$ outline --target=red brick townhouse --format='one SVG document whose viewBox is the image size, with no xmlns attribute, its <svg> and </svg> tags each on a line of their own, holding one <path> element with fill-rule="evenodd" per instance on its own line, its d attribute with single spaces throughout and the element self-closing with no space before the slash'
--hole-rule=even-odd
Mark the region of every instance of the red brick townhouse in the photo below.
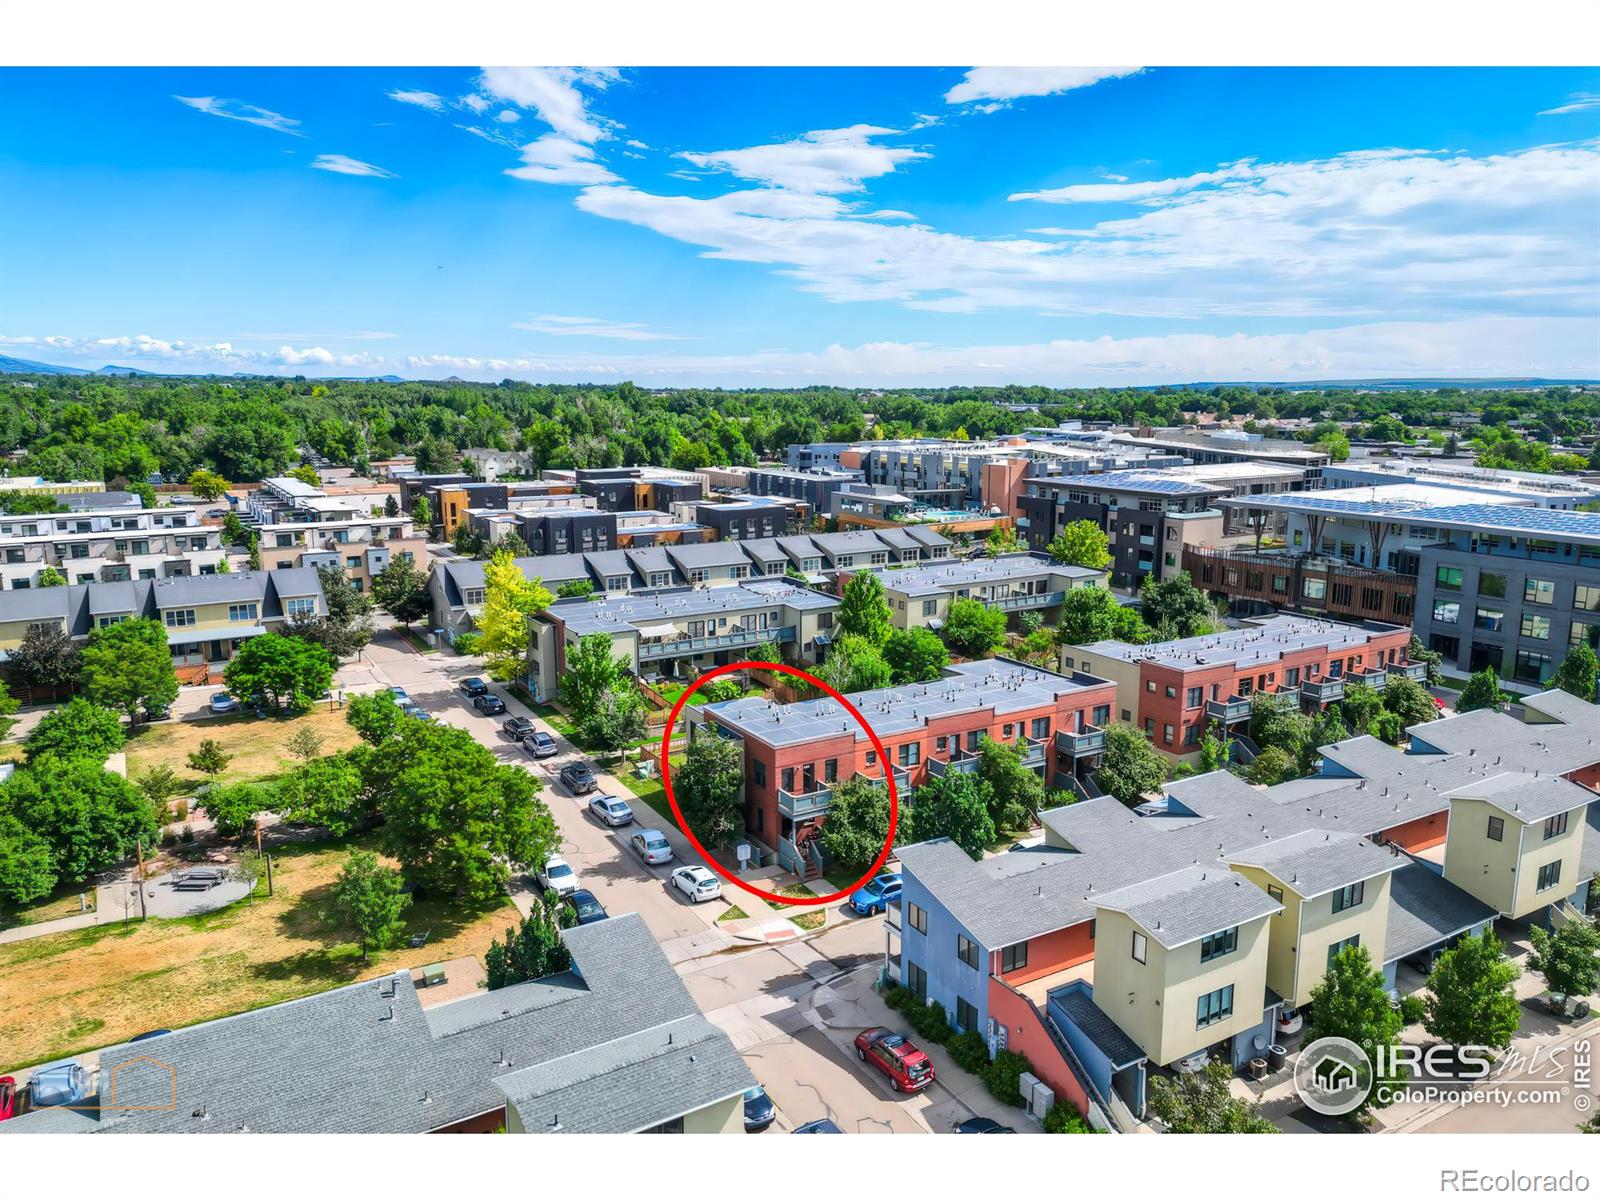
<svg viewBox="0 0 1600 1200">
<path fill-rule="evenodd" d="M 706 720 L 743 743 L 747 829 L 755 839 L 775 849 L 783 865 L 805 873 L 806 842 L 817 833 L 831 800 L 831 785 L 859 774 L 876 779 L 892 768 L 900 787 L 915 786 L 949 770 L 973 770 L 984 737 L 1020 746 L 1029 765 L 1042 773 L 1051 786 L 1064 787 L 1096 765 L 1104 744 L 1103 728 L 1113 717 L 1115 684 L 1080 672 L 1066 675 L 1000 659 L 955 664 L 933 682 L 861 692 L 849 697 L 882 742 L 889 761 L 884 764 L 860 724 L 831 697 L 783 705 L 757 697 L 704 706 L 691 720 Z"/>
<path fill-rule="evenodd" d="M 1118 719 L 1142 728 L 1159 750 L 1183 762 L 1196 759 L 1205 729 L 1214 721 L 1230 726 L 1248 720 L 1252 693 L 1267 692 L 1290 696 L 1310 710 L 1343 698 L 1346 683 L 1356 682 L 1381 690 L 1392 673 L 1422 679 L 1426 665 L 1406 662 L 1410 629 L 1371 621 L 1353 624 L 1290 614 L 1280 614 L 1215 634 L 1141 645 L 1108 640 L 1065 649 L 1063 666 L 1111 678 L 1118 684 Z"/>
</svg>

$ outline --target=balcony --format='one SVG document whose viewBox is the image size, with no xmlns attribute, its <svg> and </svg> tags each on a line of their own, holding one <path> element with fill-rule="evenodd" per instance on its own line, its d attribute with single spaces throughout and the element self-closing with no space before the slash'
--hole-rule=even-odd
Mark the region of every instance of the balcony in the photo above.
<svg viewBox="0 0 1600 1200">
<path fill-rule="evenodd" d="M 1307 681 L 1301 685 L 1301 693 L 1304 698 L 1320 705 L 1336 702 L 1343 698 L 1345 687 L 1343 678 L 1332 678 L 1313 681 Z"/>
<path fill-rule="evenodd" d="M 1421 683 L 1426 681 L 1427 673 L 1427 664 L 1406 662 L 1387 665 L 1386 674 L 1393 676 L 1401 676 Z"/>
<path fill-rule="evenodd" d="M 1387 676 L 1384 671 L 1377 669 L 1360 670 L 1349 673 L 1348 678 L 1353 682 L 1362 684 L 1376 691 L 1383 691 L 1387 683 Z"/>
<path fill-rule="evenodd" d="M 1205 707 L 1207 718 L 1229 724 L 1249 719 L 1251 712 L 1251 700 L 1247 697 L 1234 696 L 1225 701 L 1207 700 Z"/>
<path fill-rule="evenodd" d="M 832 793 L 829 787 L 820 787 L 810 792 L 797 794 L 780 788 L 778 792 L 778 810 L 780 815 L 795 820 L 809 819 L 824 814 L 831 805 Z"/>
<path fill-rule="evenodd" d="M 691 638 L 687 636 L 671 640 L 653 641 L 641 641 L 638 648 L 638 657 L 643 662 L 690 655 L 697 655 L 723 649 L 751 647 L 767 641 L 774 641 L 780 644 L 797 640 L 796 626 L 785 626 L 777 629 L 732 630 L 724 634 Z"/>
<path fill-rule="evenodd" d="M 1105 750 L 1106 736 L 1104 728 L 1088 727 L 1082 732 L 1058 731 L 1056 737 L 1056 748 L 1058 752 L 1072 758 L 1081 758 L 1101 753 Z"/>
<path fill-rule="evenodd" d="M 1004 611 L 1014 611 L 1056 607 L 1063 603 L 1065 593 L 1061 591 L 1009 596 L 990 602 L 989 606 Z"/>
</svg>

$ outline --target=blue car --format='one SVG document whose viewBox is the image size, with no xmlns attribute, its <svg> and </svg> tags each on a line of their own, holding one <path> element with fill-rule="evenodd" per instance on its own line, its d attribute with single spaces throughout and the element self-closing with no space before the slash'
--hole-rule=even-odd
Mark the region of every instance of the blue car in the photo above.
<svg viewBox="0 0 1600 1200">
<path fill-rule="evenodd" d="M 793 1134 L 839 1134 L 843 1132 L 837 1124 L 831 1120 L 825 1118 L 803 1124 L 793 1130 Z"/>
<path fill-rule="evenodd" d="M 40 1069 L 33 1074 L 28 1084 L 31 1107 L 38 1108 L 44 1107 L 81 1104 L 88 1093 L 89 1075 L 75 1060 Z"/>
<path fill-rule="evenodd" d="M 874 879 L 850 896 L 849 904 L 856 913 L 866 915 L 884 912 L 889 904 L 897 904 L 901 896 L 902 882 L 900 874 L 884 874 Z"/>
</svg>

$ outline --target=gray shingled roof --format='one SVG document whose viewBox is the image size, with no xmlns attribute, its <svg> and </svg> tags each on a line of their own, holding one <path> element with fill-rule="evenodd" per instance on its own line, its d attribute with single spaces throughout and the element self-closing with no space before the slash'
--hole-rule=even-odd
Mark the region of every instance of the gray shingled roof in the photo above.
<svg viewBox="0 0 1600 1200">
<path fill-rule="evenodd" d="M 1148 1056 L 1094 1001 L 1091 995 L 1077 987 L 1068 987 L 1051 993 L 1049 1002 L 1060 1006 L 1067 1016 L 1110 1061 L 1114 1072 L 1135 1063 L 1147 1060 Z"/>
<path fill-rule="evenodd" d="M 1449 798 L 1468 798 L 1481 800 L 1524 823 L 1537 822 L 1587 804 L 1594 799 L 1594 793 L 1578 784 L 1557 776 L 1547 775 L 1530 776 L 1520 773 L 1505 773 L 1464 785 L 1447 793 Z"/>
<path fill-rule="evenodd" d="M 1394 961 L 1430 947 L 1450 937 L 1494 919 L 1498 915 L 1494 910 L 1442 876 L 1429 864 L 1409 859 L 1391 877 L 1391 898 L 1385 942 L 1385 961 Z"/>
<path fill-rule="evenodd" d="M 1311 899 L 1359 881 L 1402 868 L 1406 860 L 1358 835 L 1320 830 L 1307 831 L 1230 854 L 1228 862 L 1265 868 L 1304 899 Z"/>
<path fill-rule="evenodd" d="M 1192 866 L 1098 896 L 1098 907 L 1125 913 L 1170 950 L 1207 935 L 1282 911 L 1283 906 L 1243 877 L 1219 864 L 1208 867 Z"/>
</svg>

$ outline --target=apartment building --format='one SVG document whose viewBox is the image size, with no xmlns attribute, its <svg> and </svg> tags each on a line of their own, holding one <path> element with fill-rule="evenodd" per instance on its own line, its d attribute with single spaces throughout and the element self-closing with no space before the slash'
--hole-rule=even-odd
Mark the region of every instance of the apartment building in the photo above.
<svg viewBox="0 0 1600 1200">
<path fill-rule="evenodd" d="M 1414 575 L 1359 566 L 1341 558 L 1287 550 L 1253 550 L 1247 545 L 1213 547 L 1184 545 L 1181 564 L 1198 589 L 1227 598 L 1236 616 L 1291 609 L 1342 621 L 1376 620 L 1398 624 L 1411 624 L 1415 613 L 1417 581 Z"/>
<path fill-rule="evenodd" d="M 70 584 L 214 574 L 226 557 L 217 527 L 201 524 L 199 512 L 186 508 L 141 509 L 138 497 L 128 493 L 85 492 L 66 494 L 71 500 L 66 512 L 0 516 L 0 588 L 9 591 L 40 587 L 40 575 L 51 567 Z"/>
<path fill-rule="evenodd" d="M 54 481 L 38 476 L 22 476 L 0 475 L 0 493 L 49 494 L 54 495 L 102 493 L 106 491 L 105 483 L 98 480 Z"/>
<path fill-rule="evenodd" d="M 816 513 L 829 513 L 831 496 L 841 488 L 864 478 L 861 471 L 836 468 L 816 468 L 805 470 L 774 466 L 744 469 L 742 486 L 755 496 L 779 496 L 804 502 Z"/>
<path fill-rule="evenodd" d="M 631 511 L 639 509 L 670 511 L 675 502 L 704 499 L 707 489 L 707 480 L 696 472 L 649 466 L 548 470 L 543 473 L 543 480 L 550 483 L 570 485 L 579 494 L 594 498 L 599 508 L 606 511 Z"/>
<path fill-rule="evenodd" d="M 1382 689 L 1390 673 L 1422 678 L 1426 665 L 1405 660 L 1411 631 L 1404 627 L 1374 622 L 1351 624 L 1298 615 L 1282 614 L 1248 622 L 1245 627 L 1197 637 L 1138 645 L 1110 640 L 1063 648 L 1063 665 L 1104 676 L 1117 683 L 1119 720 L 1140 727 L 1161 752 L 1183 763 L 1196 760 L 1205 731 L 1215 722 L 1231 728 L 1249 721 L 1251 696 L 1257 691 L 1286 696 L 1316 709 L 1342 697 L 1349 681 Z"/>
<path fill-rule="evenodd" d="M 1369 488 L 1404 483 L 1446 487 L 1473 494 L 1459 498 L 1461 503 L 1471 502 L 1473 496 L 1509 496 L 1528 501 L 1533 507 L 1571 509 L 1600 499 L 1600 484 L 1573 477 L 1480 467 L 1463 459 L 1409 458 L 1353 460 L 1327 466 L 1322 473 L 1326 489 Z"/>
<path fill-rule="evenodd" d="M 1058 620 L 1066 593 L 1076 587 L 1105 585 L 1106 571 L 1054 563 L 1047 556 L 1022 553 L 962 560 L 946 560 L 896 569 L 872 570 L 883 585 L 895 628 L 942 628 L 953 600 L 972 599 L 1010 615 L 1028 611 L 1040 612 L 1047 623 Z M 835 584 L 841 594 L 853 572 L 841 572 Z"/>
<path fill-rule="evenodd" d="M 695 523 L 712 531 L 712 536 L 719 540 L 743 540 L 786 536 L 794 530 L 794 506 L 778 500 L 754 498 L 742 498 L 723 501 L 702 501 L 680 504 L 679 508 L 690 514 Z"/>
<path fill-rule="evenodd" d="M 326 603 L 316 570 L 302 568 L 105 582 L 0 593 L 0 654 L 12 651 L 35 626 L 61 630 L 75 638 L 87 638 L 92 630 L 132 618 L 150 618 L 163 623 L 176 666 L 226 662 L 247 638 L 277 631 L 296 613 L 326 614 Z"/>
<path fill-rule="evenodd" d="M 721 587 L 670 589 L 632 595 L 558 601 L 531 620 L 527 683 L 539 701 L 557 696 L 567 654 L 584 637 L 599 632 L 611 637 L 614 654 L 627 658 L 631 672 L 638 676 L 691 680 L 712 667 L 745 658 L 759 645 L 774 643 L 785 660 L 817 663 L 825 654 L 834 626 L 838 600 L 782 578 L 753 580 Z"/>
<path fill-rule="evenodd" d="M 1570 649 L 1584 643 L 1600 651 L 1600 513 L 1486 504 L 1466 504 L 1420 512 L 1435 536 L 1418 554 L 1415 630 L 1426 646 L 1444 655 L 1447 668 L 1463 674 L 1491 668 L 1521 688 L 1538 689 L 1548 680 Z"/>
<path fill-rule="evenodd" d="M 832 697 L 780 705 L 760 696 L 705 706 L 690 718 L 739 740 L 745 759 L 744 798 L 748 833 L 773 851 L 784 867 L 812 878 L 822 867 L 813 842 L 831 804 L 833 784 L 860 775 L 881 780 L 892 769 L 902 790 L 948 772 L 974 770 L 984 738 L 1018 746 L 1026 764 L 1054 782 L 1088 768 L 1103 748 L 1103 736 L 1095 745 L 1083 736 L 1109 721 L 1114 685 L 1082 673 L 1064 675 L 1001 659 L 953 664 L 938 681 L 856 693 L 849 698 L 883 744 L 888 760 L 884 763 L 863 728 Z"/>
<path fill-rule="evenodd" d="M 1583 903 L 1600 852 L 1594 786 L 1600 779 L 1600 709 L 1559 692 L 1530 697 L 1527 723 L 1488 709 L 1412 728 L 1408 751 L 1362 736 L 1322 748 L 1321 774 L 1260 790 L 1223 771 L 1170 783 L 1160 801 L 1131 810 L 1105 796 L 1044 813 L 1044 844 L 975 861 L 946 839 L 901 848 L 902 908 L 888 915 L 899 936 L 898 979 L 916 994 L 941 1003 L 957 1027 L 982 1033 L 992 1048 L 1023 1051 L 1056 1097 L 1076 1104 L 1097 1126 L 1132 1131 L 1143 1111 L 1146 1071 L 1205 1054 L 1239 1070 L 1273 1044 L 1278 1015 L 1303 1007 L 1340 948 L 1361 945 L 1394 987 L 1403 960 L 1419 959 L 1501 919 L 1542 920 L 1550 908 Z"/>
<path fill-rule="evenodd" d="M 1181 455 L 1192 464 L 1203 465 L 1243 462 L 1275 463 L 1305 470 L 1307 486 L 1319 486 L 1323 471 L 1332 461 L 1328 454 L 1305 443 L 1267 438 L 1262 435 L 1236 431 L 1205 432 L 1180 427 L 1140 431 L 1111 431 L 1108 438 L 1112 443 L 1163 453 Z"/>
<path fill-rule="evenodd" d="M 359 592 L 369 590 L 374 578 L 396 558 L 407 558 L 420 567 L 426 567 L 426 539 L 415 532 L 409 515 L 387 516 L 382 503 L 374 504 L 375 493 L 355 489 L 338 496 L 290 477 L 267 478 L 246 503 L 250 518 L 259 537 L 258 549 L 262 566 L 282 570 L 298 568 L 338 568 Z"/>
<path fill-rule="evenodd" d="M 515 510 L 473 509 L 467 513 L 472 528 L 492 546 L 514 531 L 521 537 L 534 555 L 580 553 L 670 544 L 692 544 L 712 538 L 714 532 L 705 525 L 669 513 L 652 510 L 613 512 L 599 510 L 590 497 L 569 497 L 587 502 L 588 507 L 566 503 L 546 504 L 542 502 Z"/>
</svg>

